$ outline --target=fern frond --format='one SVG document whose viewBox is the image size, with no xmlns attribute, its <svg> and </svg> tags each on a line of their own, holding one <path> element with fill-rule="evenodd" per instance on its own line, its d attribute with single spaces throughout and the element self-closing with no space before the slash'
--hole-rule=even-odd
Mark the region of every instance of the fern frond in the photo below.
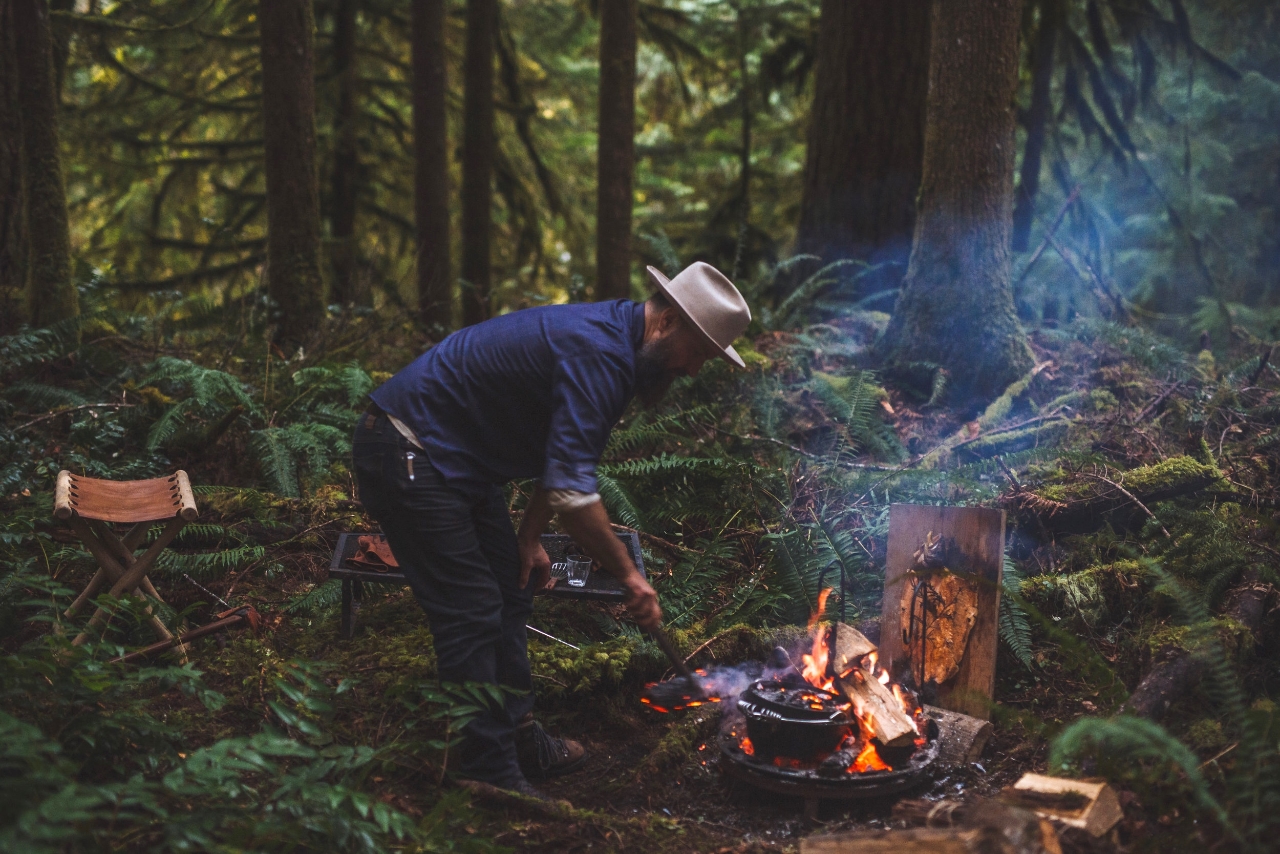
<svg viewBox="0 0 1280 854">
<path fill-rule="evenodd" d="M 1030 670 L 1034 667 L 1030 623 L 1026 612 L 1020 605 L 1022 574 L 1010 557 L 1006 554 L 1003 561 L 1002 584 L 1004 590 L 1000 600 L 999 627 L 999 635 L 1001 640 L 1020 663 Z"/>
<path fill-rule="evenodd" d="M 782 328 L 791 324 L 799 310 L 814 299 L 823 289 L 838 282 L 839 278 L 831 274 L 842 268 L 854 266 L 861 267 L 864 271 L 869 265 L 862 261 L 851 259 L 841 259 L 821 267 L 800 284 L 778 307 L 773 316 L 775 328 Z"/>
<path fill-rule="evenodd" d="M 1086 755 L 1122 755 L 1159 768 L 1173 768 L 1180 772 L 1190 789 L 1195 803 L 1220 823 L 1229 832 L 1235 833 L 1226 811 L 1213 795 L 1200 769 L 1200 761 L 1190 750 L 1175 739 L 1159 724 L 1143 718 L 1122 716 L 1106 720 L 1087 718 L 1074 722 L 1053 741 L 1048 767 L 1055 770 L 1069 767 L 1072 761 Z"/>
<path fill-rule="evenodd" d="M 45 410 L 53 410 L 57 408 L 79 406 L 89 402 L 87 398 L 71 389 L 33 382 L 15 382 L 4 387 L 2 393 L 5 398 L 25 400 L 29 407 Z"/>
<path fill-rule="evenodd" d="M 628 492 L 612 477 L 598 470 L 597 475 L 597 487 L 600 495 L 611 518 L 615 519 L 624 525 L 639 530 L 644 530 L 643 518 L 641 512 Z"/>
<path fill-rule="evenodd" d="M 655 256 L 667 275 L 675 275 L 682 267 L 679 257 L 674 248 L 668 235 L 660 227 L 655 233 L 641 234 L 641 238 Z"/>
<path fill-rule="evenodd" d="M 341 602 L 342 592 L 340 579 L 332 579 L 293 599 L 285 607 L 286 613 L 295 614 L 318 615 L 333 609 Z"/>
</svg>

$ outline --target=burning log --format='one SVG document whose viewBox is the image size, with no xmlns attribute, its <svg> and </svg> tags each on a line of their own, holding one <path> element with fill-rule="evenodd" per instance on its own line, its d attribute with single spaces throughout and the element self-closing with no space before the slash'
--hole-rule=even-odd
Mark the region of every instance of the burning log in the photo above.
<svg viewBox="0 0 1280 854">
<path fill-rule="evenodd" d="M 836 622 L 834 628 L 834 648 L 835 652 L 834 673 L 844 673 L 857 666 L 864 656 L 877 651 L 877 646 L 856 629 L 844 622 Z"/>
<path fill-rule="evenodd" d="M 868 671 L 860 667 L 855 667 L 836 681 L 841 693 L 852 702 L 857 715 L 872 729 L 877 740 L 886 747 L 907 747 L 913 745 L 917 734 L 915 723 L 904 710 L 901 702 L 890 689 Z"/>
</svg>

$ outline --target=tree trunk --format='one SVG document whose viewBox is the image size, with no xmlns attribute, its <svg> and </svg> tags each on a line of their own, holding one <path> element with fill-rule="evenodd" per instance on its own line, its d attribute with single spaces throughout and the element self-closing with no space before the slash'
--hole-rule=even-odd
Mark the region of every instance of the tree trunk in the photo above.
<svg viewBox="0 0 1280 854">
<path fill-rule="evenodd" d="M 338 0 L 334 13 L 333 48 L 333 68 L 338 89 L 334 125 L 334 147 L 332 181 L 330 193 L 331 262 L 332 266 L 331 301 L 340 305 L 368 305 L 371 300 L 366 278 L 359 274 L 355 226 L 358 193 L 359 171 L 356 96 L 358 77 L 355 61 L 355 45 L 359 0 Z"/>
<path fill-rule="evenodd" d="M 909 253 L 923 158 L 925 105 L 929 68 L 929 3 L 924 0 L 867 0 L 857 3 L 846 0 L 823 0 L 818 37 L 814 98 L 812 106 L 795 252 L 815 254 L 825 262 L 848 258 L 892 265 L 863 285 L 872 292 L 896 286 L 902 279 Z"/>
<path fill-rule="evenodd" d="M 600 300 L 628 298 L 631 292 L 631 241 L 634 161 L 636 56 L 637 44 L 637 0 L 612 0 L 600 4 L 597 223 L 597 273 L 596 298 Z"/>
<path fill-rule="evenodd" d="M 492 181 L 495 159 L 494 102 L 494 50 L 497 16 L 496 0 L 467 0 L 462 171 L 462 261 L 461 265 L 463 321 L 468 325 L 484 321 L 490 314 L 492 199 Z"/>
<path fill-rule="evenodd" d="M 412 8 L 413 109 L 415 157 L 415 217 L 417 233 L 417 284 L 419 313 L 423 323 L 439 332 L 447 331 L 452 324 L 451 261 L 446 110 L 447 82 L 444 29 L 446 0 L 414 0 Z"/>
<path fill-rule="evenodd" d="M 71 277 L 69 225 L 60 155 L 57 121 L 57 102 L 54 86 L 49 11 L 47 0 L 11 0 L 23 142 L 23 165 L 26 200 L 25 210 L 29 245 L 29 315 L 33 325 L 42 326 L 78 315 L 78 294 Z"/>
<path fill-rule="evenodd" d="M 889 369 L 911 371 L 921 363 L 937 365 L 950 373 L 953 399 L 962 402 L 971 395 L 986 398 L 995 395 L 1030 368 L 1033 358 L 1014 312 L 1010 278 L 1010 238 L 1014 159 L 1013 142 L 1015 90 L 1019 60 L 1018 35 L 1021 0 L 950 0 L 933 5 L 929 80 L 920 200 L 908 269 L 893 317 L 879 347 Z"/>
<path fill-rule="evenodd" d="M 1059 25 L 1060 0 L 1040 0 L 1040 18 L 1030 58 L 1032 69 L 1032 89 L 1030 103 L 1025 118 L 1026 142 L 1013 216 L 1012 248 L 1016 251 L 1027 251 L 1039 180 L 1047 124 L 1051 106 L 1050 99 L 1055 47 Z"/>
<path fill-rule="evenodd" d="M 51 18 L 50 26 L 54 89 L 59 105 L 64 87 L 65 72 L 70 57 L 71 41 L 73 33 L 71 23 L 64 18 Z M 74 10 L 74 0 L 49 0 L 50 11 L 69 12 Z"/>
<path fill-rule="evenodd" d="M 19 109 L 17 81 L 17 69 L 13 29 L 13 0 L 0 0 L 0 335 L 11 334 L 24 322 L 26 312 L 23 298 L 26 285 L 27 239 L 24 210 L 25 200 L 22 176 L 22 126 Z"/>
<path fill-rule="evenodd" d="M 315 162 L 314 23 L 311 0 L 266 0 L 259 5 L 262 70 L 264 142 L 268 216 L 268 287 L 273 306 L 277 342 L 291 347 L 304 343 L 317 329 L 324 316 L 324 292 L 320 261 L 320 225 L 317 177 Z"/>
</svg>

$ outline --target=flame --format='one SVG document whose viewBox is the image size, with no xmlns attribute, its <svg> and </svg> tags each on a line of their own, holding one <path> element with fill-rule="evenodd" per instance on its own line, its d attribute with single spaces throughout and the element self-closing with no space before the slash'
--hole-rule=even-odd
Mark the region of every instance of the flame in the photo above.
<svg viewBox="0 0 1280 854">
<path fill-rule="evenodd" d="M 754 755 L 755 751 L 754 746 L 748 737 L 743 737 L 740 743 L 740 746 L 744 754 L 750 756 Z"/>
<path fill-rule="evenodd" d="M 861 751 L 847 770 L 851 773 L 866 773 L 872 771 L 886 771 L 891 769 L 879 756 L 873 743 L 868 739 Z"/>
</svg>

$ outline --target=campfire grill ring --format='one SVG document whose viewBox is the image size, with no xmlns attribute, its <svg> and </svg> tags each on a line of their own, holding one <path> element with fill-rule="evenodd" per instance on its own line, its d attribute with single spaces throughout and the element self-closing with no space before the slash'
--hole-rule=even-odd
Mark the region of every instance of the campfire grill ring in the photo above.
<svg viewBox="0 0 1280 854">
<path fill-rule="evenodd" d="M 820 775 L 817 770 L 780 767 L 744 754 L 740 747 L 740 735 L 724 733 L 718 738 L 722 759 L 720 767 L 728 777 L 771 792 L 803 798 L 807 801 L 826 800 L 851 801 L 899 794 L 931 779 L 941 749 L 935 721 L 931 721 L 930 737 L 927 743 L 916 751 L 906 765 L 889 771 L 869 772 L 832 777 Z"/>
</svg>

